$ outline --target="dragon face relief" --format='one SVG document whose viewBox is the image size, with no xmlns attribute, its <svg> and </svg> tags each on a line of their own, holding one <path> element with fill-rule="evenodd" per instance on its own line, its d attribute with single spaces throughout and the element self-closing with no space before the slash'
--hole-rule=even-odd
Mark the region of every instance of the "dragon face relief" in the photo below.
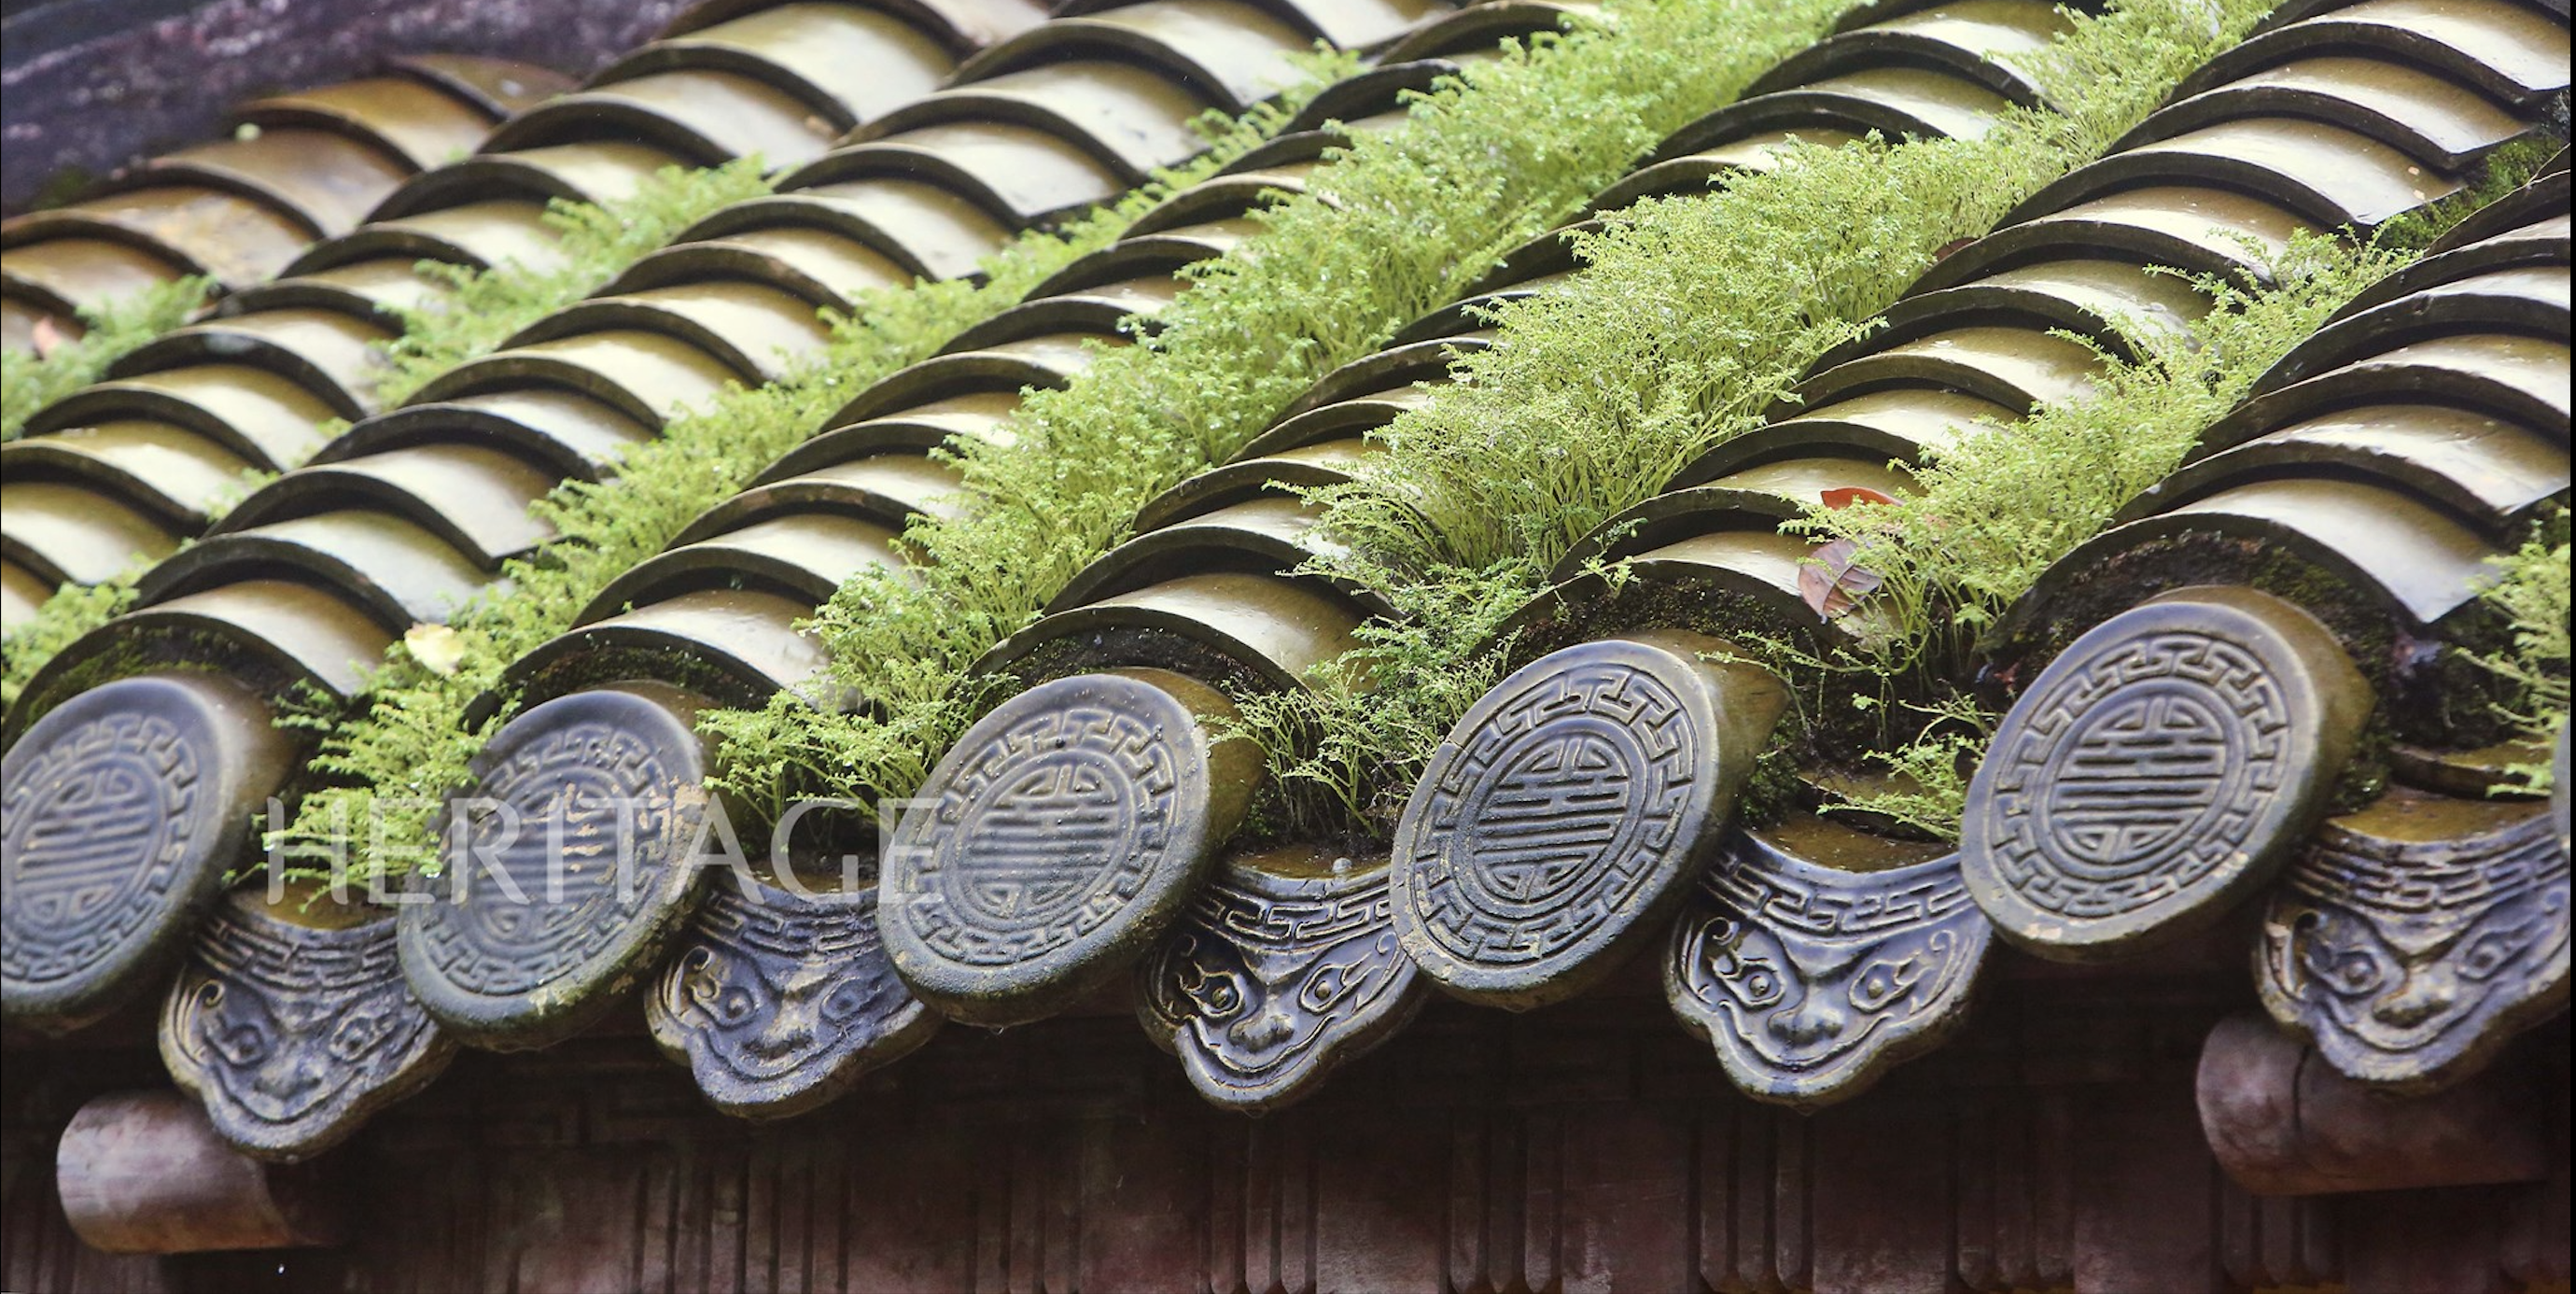
<svg viewBox="0 0 2576 1294">
<path fill-rule="evenodd" d="M 1377 998 L 1394 978 L 1401 955 L 1390 934 L 1354 941 L 1349 945 L 1316 952 L 1278 954 L 1184 932 L 1172 946 L 1169 989 L 1188 1002 L 1187 1024 L 1195 1049 L 1226 1073 L 1256 1083 L 1305 1063 L 1322 1044 L 1329 1028 Z"/>
<path fill-rule="evenodd" d="M 1686 1025 L 1709 1039 L 1732 1080 L 1758 1098 L 1811 1107 L 1854 1096 L 1894 1064 L 1931 1047 L 1960 1020 L 1991 935 L 1986 919 L 1968 898 L 1954 856 L 1864 873 L 1809 862 L 1764 833 L 1734 832 L 1676 928 L 1666 968 L 1667 998 Z"/>
<path fill-rule="evenodd" d="M 898 987 L 871 981 L 862 967 L 849 963 L 782 963 L 755 950 L 711 939 L 683 954 L 677 980 L 683 1002 L 676 1007 L 710 1032 L 712 1047 L 735 1073 L 752 1080 L 776 1080 L 831 1051 L 839 1042 L 907 1001 Z"/>
<path fill-rule="evenodd" d="M 877 934 L 874 891 L 805 896 L 775 886 L 736 881 L 720 884 L 698 915 L 695 927 L 657 981 L 647 1006 L 648 1022 L 663 1051 L 689 1066 L 703 1093 L 725 1111 L 752 1117 L 783 1117 L 829 1101 L 867 1071 L 918 1046 L 940 1022 L 896 979 Z"/>
<path fill-rule="evenodd" d="M 2433 798 L 2399 792 L 2368 811 L 2328 824 L 2264 909 L 2257 984 L 2274 1018 L 2309 1037 L 2335 1068 L 2356 1079 L 2406 1092 L 2436 1089 L 2474 1070 L 2515 1032 L 2558 1009 L 2568 997 L 2570 869 L 2546 810 L 2532 805 L 2475 805 L 2479 823 L 2461 834 L 2429 839 L 2402 819 L 2426 814 Z"/>
<path fill-rule="evenodd" d="M 239 1147 L 272 1158 L 303 1158 L 341 1139 L 371 1110 L 415 1090 L 442 1068 L 454 1048 L 413 998 L 400 975 L 391 919 L 382 918 L 343 928 L 313 928 L 281 921 L 239 895 L 202 930 L 164 1011 L 160 1047 L 174 1079 L 201 1097 L 217 1130 Z"/>
<path fill-rule="evenodd" d="M 1309 1092 L 1329 1070 L 1391 1033 L 1420 1003 L 1414 968 L 1394 934 L 1385 867 L 1311 874 L 1315 869 L 1271 870 L 1253 859 L 1226 865 L 1140 969 L 1139 1017 L 1158 1042 L 1178 1054 L 1194 1086 L 1216 1104 L 1249 1109 L 1275 1108 Z"/>
</svg>

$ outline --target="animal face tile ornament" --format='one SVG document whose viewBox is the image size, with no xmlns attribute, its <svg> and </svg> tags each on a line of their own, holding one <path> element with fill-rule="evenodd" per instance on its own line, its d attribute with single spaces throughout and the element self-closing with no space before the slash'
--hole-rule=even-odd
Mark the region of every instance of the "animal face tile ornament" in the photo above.
<svg viewBox="0 0 2576 1294">
<path fill-rule="evenodd" d="M 1709 1040 L 1729 1077 L 1749 1095 L 1767 1101 L 1811 1109 L 1855 1096 L 1897 1064 L 1936 1046 L 1964 1020 L 1976 978 L 1990 941 L 1990 923 L 1969 897 L 1954 855 L 1879 871 L 1854 872 L 1805 860 L 1765 833 L 1737 830 L 1730 834 L 1675 928 L 1664 970 L 1667 999 L 1685 1026 Z"/>
<path fill-rule="evenodd" d="M 1714 664 L 1707 657 L 1728 650 L 1719 640 L 1673 631 L 1652 631 L 1568 647 L 1522 668 L 1474 704 L 1432 757 L 1397 826 L 1392 877 L 1396 929 L 1406 951 L 1444 991 L 1471 1001 L 1523 1010 L 1574 996 L 1597 981 L 1658 930 L 1680 901 L 1785 700 L 1774 678 L 1751 666 Z"/>
<path fill-rule="evenodd" d="M 1138 1015 L 1151 1037 L 1179 1057 L 1192 1086 L 1215 1105 L 1255 1112 L 1279 1108 L 1313 1091 L 1329 1072 L 1395 1033 L 1417 1011 L 1428 994 L 1394 936 L 1387 867 L 1383 859 L 1364 867 L 1302 849 L 1228 860 L 1194 899 L 1187 914 L 1138 969 Z"/>
<path fill-rule="evenodd" d="M 689 1066 L 701 1093 L 726 1114 L 762 1119 L 787 1117 L 816 1108 L 849 1090 L 866 1072 L 908 1053 L 933 1035 L 943 1020 L 905 990 L 885 955 L 878 929 L 874 888 L 805 894 L 731 873 L 719 879 L 645 1001 L 651 1033 L 666 1056 Z"/>
<path fill-rule="evenodd" d="M 212 676 L 167 675 L 126 678 L 86 692 L 37 719 L 0 761 L 0 951 L 0 1013 L 13 1025 L 50 1033 L 66 1032 L 103 1016 L 145 989 L 158 987 L 243 846 L 260 794 L 284 765 L 284 748 L 262 708 L 243 688 Z"/>
<path fill-rule="evenodd" d="M 2004 936 L 2040 954 L 2065 961 L 2117 956 L 2211 923 L 2279 871 L 2321 812 L 2373 702 L 2371 691 L 2323 625 L 2286 601 L 2242 588 L 2181 589 L 2109 619 L 2065 648 L 2008 714 L 1970 786 L 1960 860 L 1972 893 Z"/>
<path fill-rule="evenodd" d="M 2307 1036 L 2335 1069 L 2358 1080 L 2409 1093 L 2435 1090 L 2474 1072 L 2515 1033 L 2563 1009 L 2569 999 L 2570 869 L 2550 812 L 2541 805 L 2461 801 L 2400 789 L 2360 813 L 2328 822 L 2265 905 L 2257 960 L 2257 985 L 2267 1009 L 2283 1026 Z"/>
<path fill-rule="evenodd" d="M 1140 669 L 1054 680 L 1004 702 L 942 759 L 903 818 L 885 855 L 878 922 L 894 967 L 915 993 L 952 1018 L 996 1027 L 1043 1017 L 1124 971 L 1170 926 L 1211 861 L 1211 851 L 1238 823 L 1259 768 L 1248 741 L 1215 739 L 1211 726 L 1233 706 L 1207 685 L 1167 671 Z"/>
<path fill-rule="evenodd" d="M 271 912 L 256 893 L 235 892 L 200 929 L 162 1015 L 158 1039 L 165 1066 L 177 1084 L 200 1099 L 215 1130 L 229 1143 L 261 1158 L 292 1161 L 316 1155 L 350 1135 L 373 1112 L 419 1091 L 444 1069 L 456 1048 L 413 997 L 401 976 L 391 912 L 340 926 L 301 925 Z"/>
<path fill-rule="evenodd" d="M 655 694 L 604 689 L 551 700 L 513 719 L 476 759 L 477 801 L 453 803 L 467 820 L 450 826 L 447 874 L 425 881 L 432 901 L 404 907 L 397 926 L 404 974 L 427 1009 L 467 1044 L 501 1050 L 548 1046 L 590 1023 L 651 967 L 690 913 L 708 819 L 701 781 L 703 752 L 684 708 Z"/>
</svg>

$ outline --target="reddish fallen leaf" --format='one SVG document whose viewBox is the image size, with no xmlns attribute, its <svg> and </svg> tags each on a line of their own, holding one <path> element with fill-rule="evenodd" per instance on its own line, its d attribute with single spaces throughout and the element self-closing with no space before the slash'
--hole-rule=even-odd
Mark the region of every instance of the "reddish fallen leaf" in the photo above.
<svg viewBox="0 0 2576 1294">
<path fill-rule="evenodd" d="M 1945 244 L 1934 252 L 1935 262 L 1944 260 L 1978 240 L 1974 237 L 1962 237 Z"/>
<path fill-rule="evenodd" d="M 37 320 L 31 331 L 30 339 L 32 347 L 40 359 L 50 358 L 56 351 L 70 340 L 52 317 L 48 316 Z"/>
<path fill-rule="evenodd" d="M 1859 503 L 1893 505 L 1899 501 L 1889 494 L 1867 487 L 1852 486 L 1831 488 L 1820 491 L 1819 498 L 1827 509 L 1842 509 Z"/>
<path fill-rule="evenodd" d="M 1877 573 L 1853 563 L 1856 542 L 1844 538 L 1817 548 L 1800 567 L 1798 577 L 1801 596 L 1808 605 L 1820 615 L 1829 619 L 1847 612 L 1881 585 L 1882 577 Z"/>
</svg>

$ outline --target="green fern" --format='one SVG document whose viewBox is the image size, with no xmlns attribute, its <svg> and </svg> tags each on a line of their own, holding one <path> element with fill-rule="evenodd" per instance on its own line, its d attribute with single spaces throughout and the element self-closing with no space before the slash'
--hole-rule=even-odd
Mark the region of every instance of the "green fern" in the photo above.
<svg viewBox="0 0 2576 1294">
<path fill-rule="evenodd" d="M 2097 383 L 2087 397 L 2042 408 L 2024 420 L 1970 434 L 1915 474 L 1915 491 L 1894 504 L 1812 509 L 1793 527 L 1822 540 L 1852 540 L 1851 561 L 1882 578 L 1873 598 L 1891 632 L 1869 638 L 1826 668 L 1845 675 L 1871 677 L 1892 694 L 1934 706 L 1943 717 L 1908 730 L 1898 724 L 1905 708 L 1882 713 L 1889 725 L 1871 762 L 1919 774 L 1945 761 L 1964 769 L 1982 757 L 1994 716 L 1983 716 L 1969 736 L 1957 720 L 1975 707 L 1960 684 L 1974 674 L 1978 639 L 2059 559 L 2099 531 L 2123 505 L 2178 467 L 2205 428 L 2241 402 L 2257 379 L 2360 292 L 2416 259 L 2431 230 L 2456 222 L 2473 204 L 2421 218 L 2368 243 L 2317 235 L 2297 235 L 2266 283 L 2200 278 L 2194 284 L 2212 308 L 2182 334 L 2132 332 L 2135 360 L 2101 355 Z M 1853 797 L 1852 808 L 1895 816 L 1942 838 L 1955 838 L 1965 805 L 1965 779 L 1920 780 L 1921 790 Z M 2529 156 L 2500 158 L 2499 168 L 2528 176 Z"/>
<path fill-rule="evenodd" d="M 2297 236 L 2266 284 L 2201 277 L 2194 285 L 2212 308 L 2181 332 L 2123 329 L 2135 360 L 2097 350 L 2097 378 L 2090 394 L 1966 436 L 1915 475 L 1915 491 L 1895 504 L 1812 510 L 1794 528 L 1820 539 L 1854 541 L 1854 560 L 1884 581 L 1873 597 L 1895 631 L 1881 647 L 1880 672 L 1944 677 L 1965 669 L 1975 639 L 2036 583 L 2051 563 L 2099 530 L 2121 506 L 2174 470 L 2205 428 L 2242 399 L 2255 380 L 2353 296 L 2411 258 L 2411 254 L 2319 236 Z"/>
<path fill-rule="evenodd" d="M 967 677 L 979 654 L 1024 624 L 1083 566 L 1122 539 L 1144 500 L 1237 449 L 1324 371 L 1375 348 L 1405 322 L 1450 299 L 1512 247 L 1562 220 L 1661 136 L 1729 99 L 1763 70 L 1820 35 L 1842 0 L 1609 0 L 1592 23 L 1518 44 L 1416 100 L 1404 125 L 1357 140 L 1344 160 L 1314 176 L 1305 194 L 1262 215 L 1263 228 L 1239 253 L 1194 269 L 1195 286 L 1161 317 L 1153 338 L 1099 359 L 1067 390 L 1033 394 L 1015 417 L 1013 447 L 958 450 L 973 506 L 958 520 L 921 519 L 907 537 L 926 560 L 912 572 L 867 572 L 840 590 L 814 623 L 830 652 L 832 683 L 870 701 L 864 714 L 833 713 L 784 695 L 763 709 L 712 712 L 702 722 L 724 741 L 720 784 L 762 809 L 817 792 L 868 800 L 907 794 L 996 693 L 993 680 Z"/>
<path fill-rule="evenodd" d="M 144 344 L 186 323 L 203 306 L 214 285 L 209 277 L 189 276 L 149 287 L 129 297 L 81 310 L 88 331 L 78 338 L 58 343 L 39 354 L 14 350 L 0 351 L 0 442 L 18 439 L 27 420 L 42 408 L 98 380 L 115 361 Z"/>
<path fill-rule="evenodd" d="M 2098 15 L 2072 15 L 2061 39 L 2023 63 L 2059 110 L 2015 112 L 1981 138 L 1795 148 L 1774 171 L 1726 176 L 1714 193 L 1643 201 L 1574 243 L 1582 271 L 1552 290 L 1490 311 L 1502 343 L 1459 361 L 1457 382 L 1377 434 L 1384 447 L 1349 483 L 1307 491 L 1346 552 L 1311 569 L 1383 593 L 1403 615 L 1366 629 L 1351 661 L 1320 676 L 1311 692 L 1254 701 L 1251 723 L 1300 740 L 1266 747 L 1293 829 L 1385 834 L 1421 766 L 1473 697 L 1448 680 L 1494 672 L 1473 653 L 1480 636 L 1459 626 L 1493 625 L 1539 592 L 1546 574 L 1582 535 L 1654 492 L 1694 456 L 1756 427 L 1814 359 L 1856 336 L 1952 242 L 1981 233 L 2038 188 L 2100 152 L 2159 103 L 2174 83 L 2241 37 L 2268 7 L 2263 1 L 2136 0 Z M 1316 788 L 1380 787 L 1374 796 L 1314 796 Z"/>
<path fill-rule="evenodd" d="M 1276 100 L 1235 119 L 1212 113 L 1199 124 L 1211 150 L 1107 207 L 1055 230 L 1027 233 L 985 262 L 980 280 L 919 283 L 869 294 L 854 318 L 836 318 L 827 348 L 770 385 L 728 388 L 705 406 L 669 421 L 660 438 L 629 450 L 605 482 L 569 482 L 535 507 L 557 535 L 547 549 L 506 566 L 507 592 L 476 600 L 440 626 L 421 626 L 371 675 L 361 707 L 341 718 L 299 713 L 294 725 L 321 733 L 312 767 L 334 783 L 304 797 L 293 822 L 269 843 L 290 853 L 347 858 L 360 875 L 398 872 L 430 858 L 430 818 L 447 795 L 469 784 L 468 764 L 500 722 L 467 723 L 468 708 L 487 693 L 508 700 L 502 672 L 510 662 L 564 631 L 610 580 L 666 547 L 689 522 L 824 425 L 830 414 L 875 380 L 935 353 L 964 329 L 1001 311 L 1074 259 L 1111 244 L 1145 210 L 1273 136 L 1315 93 L 1356 68 L 1350 54 L 1319 54 L 1303 61 L 1305 80 Z"/>
<path fill-rule="evenodd" d="M 2520 548 L 2490 560 L 2495 576 L 2480 591 L 2481 600 L 2498 612 L 2508 627 L 2508 644 L 2500 650 L 2471 657 L 2505 684 L 2510 698 L 2497 707 L 2520 740 L 2545 751 L 2570 722 L 2571 555 L 2567 511 L 2562 506 L 2536 525 Z M 2545 758 L 2507 766 L 2508 781 L 2492 789 L 2500 793 L 2548 793 L 2555 787 L 2555 770 Z"/>
<path fill-rule="evenodd" d="M 36 614 L 0 643 L 0 711 L 13 706 L 36 673 L 59 651 L 127 609 L 133 601 L 137 582 L 148 565 L 140 563 L 99 585 L 66 584 L 44 602 Z"/>
<path fill-rule="evenodd" d="M 489 353 L 522 328 L 593 293 L 646 254 L 662 248 L 697 221 L 723 207 L 770 192 L 770 183 L 756 154 L 709 169 L 664 168 L 643 180 L 632 194 L 601 205 L 553 199 L 543 219 L 558 235 L 543 266 L 507 261 L 483 269 L 424 259 L 415 269 L 445 292 L 422 306 L 401 312 L 401 333 L 378 348 L 385 363 L 376 380 L 375 395 L 385 407 L 399 405 L 430 380 L 467 361 Z"/>
<path fill-rule="evenodd" d="M 441 298 L 401 315 L 402 332 L 377 347 L 385 365 L 377 373 L 375 394 L 387 406 L 398 404 L 439 373 L 492 350 L 528 323 L 588 295 L 645 254 L 666 244 L 692 223 L 722 206 L 769 191 L 756 156 L 708 169 L 663 168 L 625 199 L 602 206 L 555 200 L 544 218 L 561 235 L 549 266 L 535 269 L 512 261 L 481 270 L 435 261 L 421 261 L 418 271 L 447 290 Z M 193 277 L 166 284 L 96 314 L 85 336 L 39 360 L 12 352 L 0 357 L 6 372 L 6 419 L 0 439 L 13 439 L 34 410 L 97 379 L 116 358 L 185 321 L 203 301 L 211 282 Z M 60 649 L 130 606 L 137 570 L 96 590 L 65 586 L 5 642 L 5 668 L 0 668 L 0 704 L 12 703 L 25 684 Z M 270 474 L 251 472 L 216 504 L 209 521 L 267 481 Z"/>
</svg>

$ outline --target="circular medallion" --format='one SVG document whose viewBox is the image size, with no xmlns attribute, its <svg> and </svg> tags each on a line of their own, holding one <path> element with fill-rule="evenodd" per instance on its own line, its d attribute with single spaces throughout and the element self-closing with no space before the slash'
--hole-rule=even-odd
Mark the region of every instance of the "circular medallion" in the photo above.
<svg viewBox="0 0 2576 1294">
<path fill-rule="evenodd" d="M 546 1045 L 584 1027 L 646 970 L 688 914 L 708 822 L 702 748 L 681 705 L 628 691 L 603 690 L 551 700 L 512 720 L 475 760 L 476 786 L 448 804 L 441 875 L 420 881 L 430 900 L 404 907 L 399 923 L 399 949 L 405 976 L 430 1013 L 472 1045 L 515 1049 Z"/>
<path fill-rule="evenodd" d="M 1556 652 L 1513 674 L 1474 705 L 1431 759 L 1397 827 L 1392 877 L 1395 925 L 1407 951 L 1445 990 L 1467 999 L 1519 1008 L 1572 997 L 1668 918 L 1779 708 L 1776 685 L 1757 671 L 1715 669 L 1701 658 L 1724 644 L 1669 632 L 1598 641 Z M 1750 735 L 1723 731 L 1721 723 L 1759 716 Z"/>
<path fill-rule="evenodd" d="M 119 680 L 80 695 L 37 720 L 0 762 L 0 894 L 0 1005 L 10 1023 L 49 1032 L 75 1028 L 111 1010 L 166 970 L 245 842 L 255 804 L 275 788 L 278 743 L 263 709 L 232 685 L 210 678 L 155 676 Z"/>
<path fill-rule="evenodd" d="M 2005 935 L 2046 955 L 2072 959 L 2106 955 L 2190 930 L 2215 919 L 2276 871 L 2322 810 L 2371 705 L 2372 693 L 2323 626 L 2289 603 L 2246 589 L 2194 589 L 2132 609 L 2087 632 L 2053 661 L 2004 720 L 1970 788 L 1962 842 L 1961 869 L 1978 901 Z"/>
<path fill-rule="evenodd" d="M 1161 671 L 1137 670 L 1056 680 L 1011 699 L 973 727 L 937 767 L 899 823 L 884 863 L 880 921 L 895 968 L 920 996 L 948 1015 L 978 1023 L 1005 1024 L 1040 1017 L 1128 964 L 1172 921 L 1217 844 L 1233 830 L 1258 772 L 1257 758 L 1244 741 L 1214 742 L 1207 726 L 1233 707 L 1204 683 Z"/>
</svg>

